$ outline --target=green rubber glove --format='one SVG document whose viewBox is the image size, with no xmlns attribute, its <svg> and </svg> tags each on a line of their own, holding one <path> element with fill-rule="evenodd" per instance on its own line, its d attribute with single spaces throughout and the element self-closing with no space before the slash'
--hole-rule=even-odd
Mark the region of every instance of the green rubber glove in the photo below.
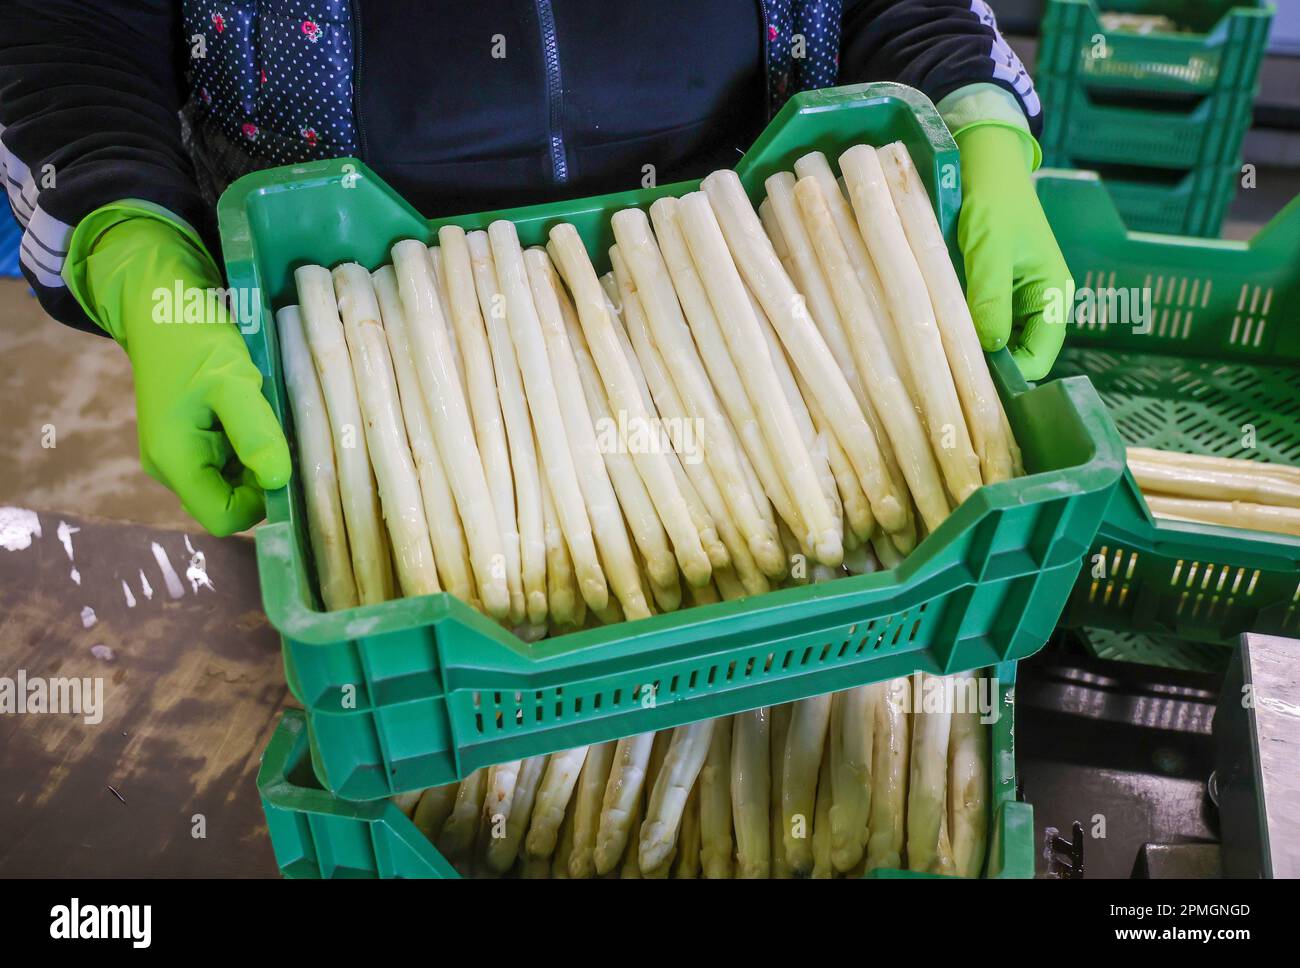
<svg viewBox="0 0 1300 968">
<path fill-rule="evenodd" d="M 986 352 L 1008 345 L 1026 380 L 1040 380 L 1048 374 L 1063 344 L 1069 308 L 1073 306 L 1074 283 L 1037 197 L 1031 177 L 1034 161 L 1034 143 L 1028 133 L 1006 124 L 996 122 L 970 125 L 954 135 L 960 151 L 963 199 L 958 226 L 958 240 L 964 257 L 968 301 L 980 340 Z"/>
<path fill-rule="evenodd" d="M 284 434 L 261 390 L 262 381 L 237 328 L 211 290 L 223 284 L 217 268 L 193 231 L 165 215 L 129 202 L 98 209 L 78 225 L 63 276 L 89 315 L 125 349 L 133 368 L 141 461 L 145 471 L 178 495 L 187 511 L 212 534 L 225 535 L 246 529 L 265 517 L 263 489 L 283 487 L 290 478 L 291 462 Z M 175 306 L 178 289 L 181 294 L 203 294 Z"/>
</svg>

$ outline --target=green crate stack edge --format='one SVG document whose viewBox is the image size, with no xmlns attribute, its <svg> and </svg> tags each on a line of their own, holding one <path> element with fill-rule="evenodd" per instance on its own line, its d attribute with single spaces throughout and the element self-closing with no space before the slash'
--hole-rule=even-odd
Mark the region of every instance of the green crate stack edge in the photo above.
<svg viewBox="0 0 1300 968">
<path fill-rule="evenodd" d="M 321 789 L 312 771 L 305 715 L 299 710 L 286 711 L 266 750 L 258 773 L 258 788 L 279 870 L 289 879 L 374 878 L 457 878 L 461 876 L 417 828 L 390 800 L 355 802 L 342 800 Z M 989 845 L 984 876 L 995 878 L 1031 878 L 1034 873 L 1035 851 L 1032 806 L 1017 800 L 1014 736 L 1014 697 L 1015 663 L 1005 663 L 990 670 L 998 682 L 998 719 L 991 726 Z M 866 875 L 878 878 L 920 876 L 910 872 L 879 869 Z"/>
<path fill-rule="evenodd" d="M 446 594 L 405 599 L 333 613 L 319 611 L 298 486 L 267 495 L 267 522 L 256 534 L 264 609 L 282 637 L 287 684 L 307 711 L 313 763 L 324 788 L 352 800 L 374 799 L 456 780 L 480 766 L 793 700 L 922 670 L 947 674 L 1028 656 L 1043 645 L 1056 623 L 1122 468 L 1122 444 L 1091 384 L 1077 378 L 1029 388 L 1004 350 L 990 360 L 1031 476 L 979 489 L 897 569 L 526 643 Z M 358 161 L 343 159 L 251 174 L 227 190 L 218 209 L 231 286 L 261 294 L 242 325 L 274 409 L 288 420 L 270 308 L 294 301 L 292 270 L 302 262 L 384 264 L 391 244 L 405 237 L 431 238 L 445 221 L 477 229 L 502 216 L 516 223 L 524 245 L 535 244 L 558 221 L 572 221 L 599 262 L 610 244 L 609 214 L 693 189 L 691 183 L 428 223 Z M 916 160 L 951 240 L 959 201 L 957 148 L 930 102 L 915 90 L 896 84 L 871 84 L 802 94 L 787 105 L 736 167 L 752 197 L 761 192 L 763 178 L 816 147 L 834 157 L 853 143 L 903 140 Z"/>
<path fill-rule="evenodd" d="M 1093 381 L 1128 444 L 1185 452 L 1300 464 L 1300 199 L 1294 200 L 1249 242 L 1168 237 L 1128 232 L 1098 179 L 1092 173 L 1043 170 L 1038 179 L 1039 196 L 1078 286 L 1091 291 L 1149 289 L 1153 297 L 1147 325 L 1127 325 L 1101 311 L 1086 314 L 1072 325 L 1054 375 L 1086 375 Z M 1128 471 L 1116 490 L 1064 616 L 1064 624 L 1230 644 L 1244 630 L 1300 636 L 1300 538 L 1216 526 L 1154 520 Z"/>
<path fill-rule="evenodd" d="M 1265 0 L 1220 0 L 1200 15 L 1217 21 L 1196 26 L 1203 32 L 1145 36 L 1102 29 L 1096 0 L 1047 0 L 1035 80 L 1044 108 L 1043 155 L 1047 166 L 1075 168 L 1118 166 L 1106 183 L 1129 228 L 1143 231 L 1216 237 L 1240 179 L 1240 147 L 1249 124 L 1273 9 Z M 1168 110 L 1097 103 L 1091 92 L 1191 98 L 1196 103 Z M 1135 12 L 1182 12 L 1179 4 L 1158 0 L 1100 5 Z M 1137 176 L 1137 168 L 1166 173 L 1160 181 Z"/>
</svg>

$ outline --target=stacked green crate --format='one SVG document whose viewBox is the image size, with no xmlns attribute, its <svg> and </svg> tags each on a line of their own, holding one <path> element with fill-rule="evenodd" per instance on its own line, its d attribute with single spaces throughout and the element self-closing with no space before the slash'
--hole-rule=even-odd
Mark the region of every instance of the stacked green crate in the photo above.
<svg viewBox="0 0 1300 968">
<path fill-rule="evenodd" d="M 1092 173 L 1045 170 L 1038 178 L 1038 194 L 1082 296 L 1096 298 L 1090 310 L 1081 302 L 1052 377 L 1088 376 L 1128 445 L 1294 466 L 1300 463 L 1300 198 L 1295 199 L 1249 242 L 1161 237 L 1126 231 L 1110 199 Z M 1153 517 L 1131 474 L 1127 473 L 1112 498 L 1062 618 L 1064 626 L 1147 634 L 1158 648 L 1172 641 L 1232 644 L 1243 631 L 1300 636 L 1300 537 Z M 1118 649 L 1123 643 L 1112 637 L 1107 648 Z"/>
<path fill-rule="evenodd" d="M 1129 229 L 1203 236 L 1217 235 L 1241 174 L 1240 150 L 1250 117 L 1273 8 L 1266 0 L 1204 0 L 1195 4 L 1176 0 L 1046 0 L 1036 81 L 1044 107 L 1043 162 L 1052 167 L 1094 169 L 1101 173 Z M 1162 28 L 1140 33 L 1105 21 L 1113 13 L 1163 17 Z"/>
</svg>

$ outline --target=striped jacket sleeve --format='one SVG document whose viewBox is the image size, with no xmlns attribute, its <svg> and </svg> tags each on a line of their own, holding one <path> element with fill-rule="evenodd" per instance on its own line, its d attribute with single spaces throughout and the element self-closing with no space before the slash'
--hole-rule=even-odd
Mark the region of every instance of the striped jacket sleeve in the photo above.
<svg viewBox="0 0 1300 968">
<path fill-rule="evenodd" d="M 189 54 L 181 39 L 180 4 L 169 0 L 6 0 L 0 7 L 0 173 L 13 213 L 23 228 L 19 264 L 47 312 L 64 323 L 98 333 L 64 283 L 63 269 L 73 231 L 82 218 L 103 205 L 126 198 L 144 199 L 166 208 L 210 238 L 211 215 L 200 196 L 182 140 L 178 111 L 180 96 L 180 59 Z"/>
<path fill-rule="evenodd" d="M 848 0 L 845 5 L 841 43 L 840 76 L 842 84 L 874 80 L 895 80 L 920 89 L 936 104 L 958 89 L 975 84 L 994 84 L 1011 94 L 1023 112 L 1032 135 L 1041 134 L 1042 110 L 1034 85 L 1018 56 L 1003 37 L 987 0 Z"/>
</svg>

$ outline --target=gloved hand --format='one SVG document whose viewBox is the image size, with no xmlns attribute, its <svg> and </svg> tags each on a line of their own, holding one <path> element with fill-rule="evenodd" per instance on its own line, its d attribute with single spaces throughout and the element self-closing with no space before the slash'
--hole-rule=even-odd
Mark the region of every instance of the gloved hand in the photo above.
<svg viewBox="0 0 1300 968">
<path fill-rule="evenodd" d="M 73 237 L 66 278 L 89 315 L 125 349 L 133 368 L 141 459 L 144 470 L 178 495 L 187 511 L 209 532 L 222 536 L 248 528 L 265 516 L 263 490 L 284 486 L 290 477 L 291 463 L 287 443 L 273 411 L 261 392 L 262 379 L 226 309 L 210 292 L 222 282 L 217 268 L 196 236 L 160 216 L 138 213 L 127 203 L 98 210 L 81 223 Z M 203 299 L 203 321 L 192 321 L 198 313 L 192 300 Z"/>
<path fill-rule="evenodd" d="M 1061 348 L 1074 297 L 1074 283 L 1036 195 L 1032 180 L 1033 144 L 1028 134 L 1006 124 L 986 123 L 960 129 L 955 136 L 960 151 L 963 200 L 958 225 L 958 240 L 964 257 L 968 301 L 981 343 L 987 352 L 1008 345 L 1026 380 L 1039 380 L 1047 375 Z"/>
</svg>

